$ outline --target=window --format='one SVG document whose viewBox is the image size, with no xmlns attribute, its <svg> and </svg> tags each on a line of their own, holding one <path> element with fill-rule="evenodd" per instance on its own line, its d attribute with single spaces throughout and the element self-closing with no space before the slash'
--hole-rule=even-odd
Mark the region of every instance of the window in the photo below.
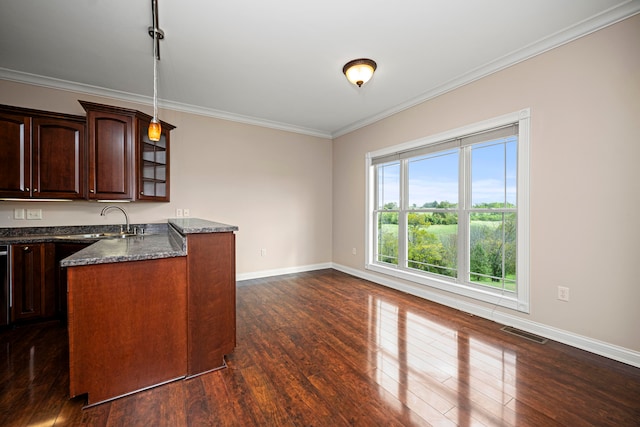
<svg viewBox="0 0 640 427">
<path fill-rule="evenodd" d="M 368 170 L 367 178 L 368 216 L 367 268 L 372 270 L 525 312 L 529 312 L 528 263 L 528 179 L 529 109 L 507 115 L 424 139 L 367 154 Z"/>
</svg>

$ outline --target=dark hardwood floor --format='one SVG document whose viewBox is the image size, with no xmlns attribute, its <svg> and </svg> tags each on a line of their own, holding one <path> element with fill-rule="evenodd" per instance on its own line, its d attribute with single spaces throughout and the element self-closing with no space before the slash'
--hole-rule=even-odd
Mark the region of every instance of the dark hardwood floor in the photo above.
<svg viewBox="0 0 640 427">
<path fill-rule="evenodd" d="M 410 296 L 331 270 L 238 282 L 237 303 L 237 348 L 227 359 L 228 368 L 187 380 L 182 380 L 85 409 L 83 398 L 68 399 L 68 359 L 66 329 L 58 323 L 26 326 L 1 333 L 0 426 L 35 426 L 70 425 L 109 426 L 429 426 L 435 426 L 640 426 L 640 369 L 550 341 L 541 345 L 500 331 L 501 325 Z"/>
</svg>

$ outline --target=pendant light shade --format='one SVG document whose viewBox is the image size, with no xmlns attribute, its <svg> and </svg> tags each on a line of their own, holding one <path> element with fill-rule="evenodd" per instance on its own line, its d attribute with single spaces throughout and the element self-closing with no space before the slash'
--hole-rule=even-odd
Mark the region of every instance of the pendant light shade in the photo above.
<svg viewBox="0 0 640 427">
<path fill-rule="evenodd" d="M 150 123 L 148 129 L 148 136 L 151 141 L 159 141 L 161 136 L 161 125 L 157 120 L 156 118 L 153 118 Z"/>
<path fill-rule="evenodd" d="M 362 58 L 360 59 L 353 60 L 344 65 L 343 72 L 348 80 L 352 83 L 360 87 L 371 79 L 377 67 L 376 62 L 370 59 Z"/>
</svg>

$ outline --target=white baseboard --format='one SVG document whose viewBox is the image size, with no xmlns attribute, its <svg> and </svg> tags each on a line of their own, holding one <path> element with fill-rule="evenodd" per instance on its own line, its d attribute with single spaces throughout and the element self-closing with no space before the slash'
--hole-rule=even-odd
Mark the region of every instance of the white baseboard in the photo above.
<svg viewBox="0 0 640 427">
<path fill-rule="evenodd" d="M 385 277 L 334 263 L 330 267 L 340 271 L 385 286 L 404 292 L 456 309 L 509 326 L 513 327 L 599 355 L 636 367 L 640 368 L 640 352 L 615 345 L 535 322 L 472 303 L 444 294 L 434 292 L 425 287 L 408 285 L 389 277 Z"/>
<path fill-rule="evenodd" d="M 240 281 L 254 279 L 269 277 L 288 274 L 304 272 L 332 268 L 332 263 L 323 263 L 321 264 L 317 264 L 293 267 L 284 268 L 280 269 L 266 270 L 248 273 L 238 274 L 236 276 L 236 281 Z"/>
</svg>

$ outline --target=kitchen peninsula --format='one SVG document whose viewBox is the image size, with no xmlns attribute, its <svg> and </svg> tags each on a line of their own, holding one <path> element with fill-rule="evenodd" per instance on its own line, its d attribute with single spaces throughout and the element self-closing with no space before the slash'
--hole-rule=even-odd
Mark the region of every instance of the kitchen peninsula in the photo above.
<svg viewBox="0 0 640 427">
<path fill-rule="evenodd" d="M 172 381 L 202 374 L 225 366 L 224 355 L 232 352 L 235 344 L 235 233 L 237 227 L 194 218 L 169 219 L 167 234 L 135 236 L 101 240 L 61 261 L 61 266 L 67 268 L 70 375 L 70 396 L 87 394 L 89 406 Z"/>
</svg>

